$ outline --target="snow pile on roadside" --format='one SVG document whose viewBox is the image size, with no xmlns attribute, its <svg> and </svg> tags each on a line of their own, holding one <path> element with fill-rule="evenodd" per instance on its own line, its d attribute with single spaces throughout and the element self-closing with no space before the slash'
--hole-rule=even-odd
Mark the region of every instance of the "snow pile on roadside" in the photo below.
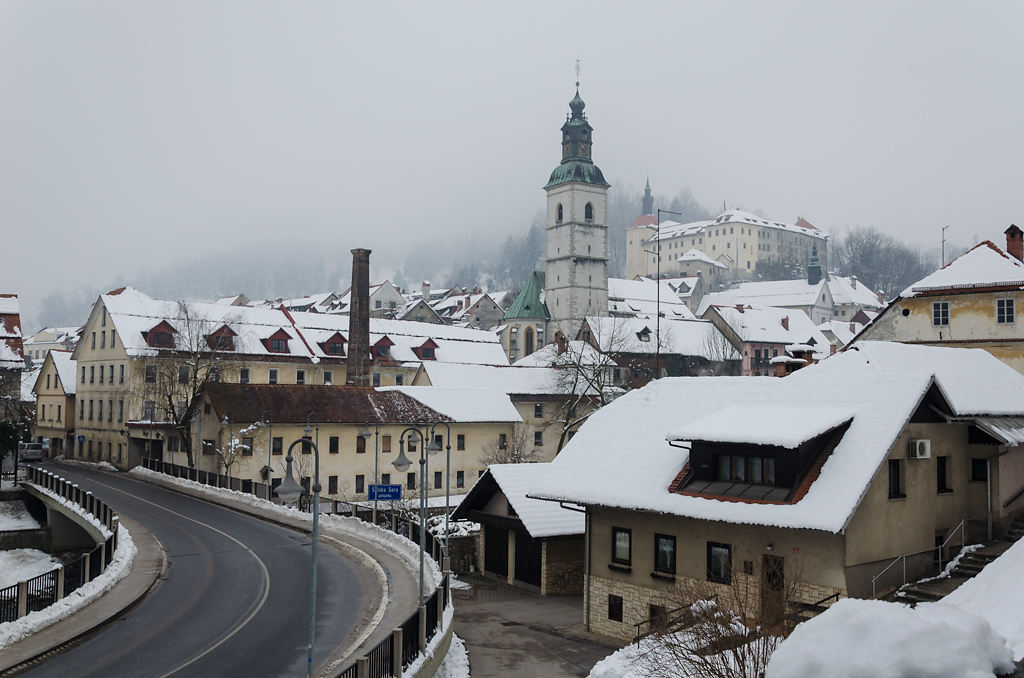
<svg viewBox="0 0 1024 678">
<path fill-rule="evenodd" d="M 864 676 L 879 678 L 936 678 L 950 676 L 969 678 L 990 678 L 995 673 L 1011 673 L 1014 669 L 1012 653 L 1004 640 L 985 619 L 943 603 L 920 604 L 915 608 L 896 603 L 870 600 L 842 599 L 817 617 L 796 627 L 791 636 L 776 649 L 765 671 L 765 678 L 787 678 L 795 676 L 829 676 L 833 678 L 858 678 Z"/>
<path fill-rule="evenodd" d="M 463 640 L 453 633 L 448 653 L 442 663 L 435 675 L 435 678 L 470 678 L 470 671 L 468 654 Z"/>
<path fill-rule="evenodd" d="M 1015 659 L 1024 658 L 1024 583 L 1021 579 L 1021 574 L 1024 570 L 1024 540 L 1017 542 L 984 568 L 979 574 L 965 582 L 941 601 L 942 605 L 950 605 L 985 618 L 997 632 L 1007 638 Z"/>
<path fill-rule="evenodd" d="M 0 501 L 0 531 L 9 531 L 37 529 L 41 527 L 39 523 L 30 515 L 24 505 L 22 501 Z"/>
<path fill-rule="evenodd" d="M 118 469 L 107 461 L 102 461 L 98 463 L 72 459 L 67 458 L 63 456 L 58 456 L 53 460 L 61 464 L 99 469 L 114 472 L 119 472 L 119 469 Z"/>
<path fill-rule="evenodd" d="M 171 476 L 140 467 L 135 467 L 128 473 L 145 478 L 154 479 L 209 496 L 223 499 L 229 498 L 257 510 L 266 516 L 312 523 L 312 514 L 298 511 L 294 508 L 273 503 L 250 494 L 222 488 L 211 487 L 194 481 Z M 328 514 L 320 514 L 321 528 L 327 530 L 335 529 L 342 533 L 348 533 L 370 542 L 387 548 L 400 558 L 414 571 L 419 568 L 419 547 L 413 542 L 402 536 L 354 517 Z M 426 560 L 433 587 L 439 586 L 443 577 L 438 564 L 427 554 Z"/>
<path fill-rule="evenodd" d="M 0 550 L 0 589 L 25 581 L 55 569 L 61 567 L 60 560 L 51 555 L 36 549 L 24 548 L 21 549 Z"/>
<path fill-rule="evenodd" d="M 455 590 L 471 590 L 473 586 L 469 583 L 461 580 L 453 573 L 451 576 L 449 584 L 450 589 Z"/>
<path fill-rule="evenodd" d="M 108 591 L 123 578 L 128 575 L 137 550 L 127 529 L 121 525 L 118 534 L 118 545 L 111 562 L 100 576 L 76 590 L 64 598 L 42 610 L 31 613 L 13 622 L 0 623 L 0 650 L 70 615 L 95 600 Z"/>
</svg>

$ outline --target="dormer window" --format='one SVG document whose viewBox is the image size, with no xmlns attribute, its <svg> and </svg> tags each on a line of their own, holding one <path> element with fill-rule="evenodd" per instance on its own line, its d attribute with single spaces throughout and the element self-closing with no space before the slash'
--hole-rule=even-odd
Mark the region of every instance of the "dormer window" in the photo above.
<svg viewBox="0 0 1024 678">
<path fill-rule="evenodd" d="M 346 339 L 338 332 L 336 332 L 325 341 L 319 344 L 324 353 L 331 356 L 345 356 L 345 347 Z"/>
<path fill-rule="evenodd" d="M 149 346 L 159 348 L 175 348 L 174 334 L 177 330 L 166 321 L 162 321 L 147 332 L 143 332 L 143 336 Z"/>
<path fill-rule="evenodd" d="M 263 340 L 263 344 L 268 351 L 274 353 L 289 353 L 288 342 L 292 337 L 284 330 L 280 329 L 268 338 Z"/>
<path fill-rule="evenodd" d="M 234 338 L 237 334 L 229 327 L 224 324 L 221 328 L 207 336 L 207 342 L 210 348 L 214 350 L 227 351 L 234 351 Z"/>
<path fill-rule="evenodd" d="M 386 336 L 384 336 L 374 344 L 371 348 L 372 355 L 377 358 L 386 358 L 390 357 L 390 350 L 394 343 Z"/>
<path fill-rule="evenodd" d="M 415 355 L 421 360 L 435 360 L 435 351 L 438 346 L 432 339 L 428 338 L 421 346 L 413 348 Z"/>
</svg>

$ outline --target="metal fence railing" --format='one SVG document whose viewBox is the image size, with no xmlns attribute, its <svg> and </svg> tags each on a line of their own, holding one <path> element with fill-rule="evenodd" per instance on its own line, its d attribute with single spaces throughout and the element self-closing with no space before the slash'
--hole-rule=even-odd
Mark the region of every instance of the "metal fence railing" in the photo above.
<svg viewBox="0 0 1024 678">
<path fill-rule="evenodd" d="M 144 468 L 175 477 L 189 480 L 213 487 L 221 488 L 253 495 L 262 499 L 269 499 L 268 492 L 272 490 L 268 484 L 248 479 L 236 478 L 210 471 L 200 470 L 151 458 L 142 458 L 142 464 Z"/>
<path fill-rule="evenodd" d="M 108 505 L 77 485 L 57 475 L 37 467 L 29 466 L 27 470 L 27 482 L 53 493 L 59 497 L 75 504 L 94 517 L 110 532 L 110 536 L 90 551 L 57 568 L 0 590 L 0 623 L 14 621 L 32 612 L 43 610 L 100 575 L 111 561 L 117 546 L 118 516 Z"/>
</svg>

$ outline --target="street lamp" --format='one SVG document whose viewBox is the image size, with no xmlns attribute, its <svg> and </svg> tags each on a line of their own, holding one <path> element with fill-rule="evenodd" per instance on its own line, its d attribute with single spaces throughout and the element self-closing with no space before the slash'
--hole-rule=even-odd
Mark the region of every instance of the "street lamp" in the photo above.
<svg viewBox="0 0 1024 678">
<path fill-rule="evenodd" d="M 273 443 L 272 430 L 272 417 L 270 411 L 265 411 L 262 416 L 264 422 L 268 429 L 268 462 L 266 468 L 267 495 L 265 499 L 271 500 L 272 491 L 270 486 L 272 485 L 270 476 L 271 472 L 271 459 Z"/>
<path fill-rule="evenodd" d="M 359 435 L 364 441 L 364 446 L 366 440 L 370 438 L 371 433 L 375 436 L 375 448 L 374 483 L 375 487 L 379 482 L 379 425 L 375 422 L 375 427 L 373 432 L 371 432 L 367 423 L 362 431 Z M 376 526 L 377 522 L 378 501 L 377 498 L 378 489 L 374 489 L 374 494 L 372 516 L 372 521 Z"/>
<path fill-rule="evenodd" d="M 443 570 L 447 573 L 450 567 L 449 537 L 450 535 L 449 525 L 450 505 L 450 425 L 446 422 L 437 422 L 431 428 L 431 437 L 434 438 L 431 443 L 431 451 L 434 452 L 440 451 L 440 445 L 434 436 L 434 431 L 438 425 L 444 425 L 446 429 L 446 458 L 445 517 L 445 527 L 444 532 L 445 536 L 444 545 L 445 556 L 443 566 Z"/>
<path fill-rule="evenodd" d="M 401 432 L 399 439 L 400 454 L 393 462 L 393 466 L 400 472 L 404 472 L 412 465 L 412 461 L 404 455 L 404 445 L 406 434 L 409 433 L 411 438 L 413 433 L 419 436 L 421 442 L 420 449 L 420 540 L 419 603 L 421 607 L 424 603 L 424 578 L 425 536 L 426 515 L 427 501 L 426 475 L 428 471 L 428 455 L 427 442 L 423 433 L 415 426 L 410 426 Z M 429 451 L 431 455 L 435 451 Z"/>
<path fill-rule="evenodd" d="M 307 677 L 311 678 L 313 670 L 312 666 L 315 635 L 317 576 L 319 496 L 321 489 L 319 478 L 319 451 L 315 443 L 309 441 L 308 437 L 312 432 L 308 424 L 304 431 L 307 437 L 293 441 L 288 448 L 286 460 L 286 474 L 284 479 L 277 489 L 278 496 L 286 503 L 294 503 L 302 493 L 302 487 L 295 480 L 292 470 L 293 457 L 292 450 L 297 444 L 307 444 L 312 447 L 315 457 L 314 475 L 311 489 L 314 495 L 313 507 L 312 556 L 310 596 L 309 637 L 307 656 Z"/>
<path fill-rule="evenodd" d="M 661 209 L 657 209 L 656 242 L 655 251 L 647 250 L 646 251 L 656 255 L 656 336 L 655 379 L 660 378 L 660 319 L 661 315 L 660 306 L 660 292 L 661 288 L 660 281 L 661 245 L 660 229 L 661 225 L 661 217 L 662 213 L 683 216 L 680 212 Z"/>
</svg>

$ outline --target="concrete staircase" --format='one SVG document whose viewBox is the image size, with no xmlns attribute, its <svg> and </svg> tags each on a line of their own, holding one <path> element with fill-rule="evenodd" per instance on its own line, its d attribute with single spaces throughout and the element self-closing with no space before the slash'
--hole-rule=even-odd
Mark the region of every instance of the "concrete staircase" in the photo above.
<svg viewBox="0 0 1024 678">
<path fill-rule="evenodd" d="M 903 587 L 892 596 L 892 600 L 915 604 L 919 602 L 931 602 L 940 600 L 957 588 L 966 580 L 972 578 L 1016 542 L 1024 536 L 1024 514 L 1016 517 L 1011 524 L 1005 539 L 995 541 L 973 552 L 963 555 L 948 577 L 944 577 L 912 583 Z"/>
</svg>

